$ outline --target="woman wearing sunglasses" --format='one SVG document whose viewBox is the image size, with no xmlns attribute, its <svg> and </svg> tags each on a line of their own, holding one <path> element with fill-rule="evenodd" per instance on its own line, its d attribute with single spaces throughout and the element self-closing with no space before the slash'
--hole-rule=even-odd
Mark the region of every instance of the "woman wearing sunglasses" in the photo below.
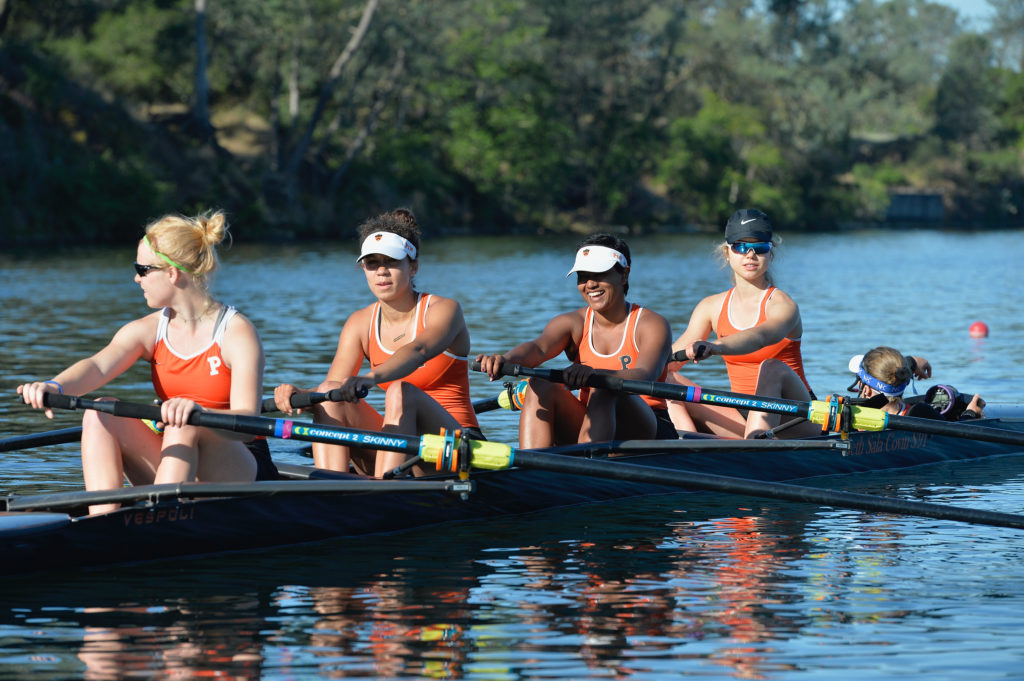
<svg viewBox="0 0 1024 681">
<path fill-rule="evenodd" d="M 775 244 L 772 227 L 765 213 L 755 209 L 742 209 L 733 214 L 726 225 L 725 240 L 718 251 L 732 274 L 733 288 L 702 299 L 695 308 L 685 331 L 674 343 L 673 351 L 696 363 L 720 354 L 725 362 L 733 392 L 799 400 L 811 400 L 811 391 L 804 375 L 801 351 L 802 323 L 798 307 L 790 296 L 773 285 L 770 270 Z M 726 436 L 755 437 L 779 424 L 780 416 L 751 411 L 745 419 L 736 409 L 670 402 L 669 411 L 677 428 L 681 430 L 698 430 Z M 811 423 L 782 430 L 781 436 L 794 437 L 809 434 L 817 427 Z M 676 372 L 670 372 L 670 380 L 688 385 L 694 384 Z M 713 332 L 715 341 L 708 340 Z"/>
<path fill-rule="evenodd" d="M 471 338 L 458 301 L 417 291 L 413 279 L 419 268 L 420 230 L 413 212 L 401 208 L 369 220 L 360 226 L 361 250 L 357 262 L 376 301 L 350 315 L 341 330 L 336 352 L 326 377 L 315 391 L 340 391 L 342 401 L 321 403 L 311 408 L 316 423 L 410 435 L 460 429 L 477 438 L 481 437 L 469 393 L 467 358 Z M 351 463 L 359 473 L 381 477 L 404 462 L 405 454 L 352 448 L 336 445 L 315 444 L 312 451 L 317 467 L 348 473 Z M 376 385 L 386 390 L 383 415 L 358 397 Z M 299 390 L 292 384 L 280 384 L 274 391 L 278 409 L 291 414 L 290 397 Z M 369 372 L 359 374 L 365 360 L 369 362 Z"/>
<path fill-rule="evenodd" d="M 169 214 L 147 226 L 136 252 L 135 276 L 148 306 L 157 310 L 120 328 L 103 350 L 70 366 L 49 380 L 21 385 L 16 389 L 26 403 L 43 409 L 43 393 L 87 394 L 112 381 L 140 359 L 150 363 L 154 388 L 161 401 L 161 421 L 156 424 L 89 411 L 83 414 L 82 450 L 83 472 L 87 491 L 122 488 L 125 476 L 133 484 L 168 483 L 187 481 L 251 481 L 259 477 L 277 477 L 263 439 L 250 450 L 242 441 L 254 438 L 188 425 L 187 420 L 193 409 L 247 415 L 260 414 L 264 357 L 261 342 L 253 325 L 233 308 L 214 300 L 208 289 L 209 280 L 218 265 L 215 248 L 229 232 L 223 212 L 191 218 Z M 91 514 L 117 509 L 117 505 L 91 506 Z"/>
</svg>

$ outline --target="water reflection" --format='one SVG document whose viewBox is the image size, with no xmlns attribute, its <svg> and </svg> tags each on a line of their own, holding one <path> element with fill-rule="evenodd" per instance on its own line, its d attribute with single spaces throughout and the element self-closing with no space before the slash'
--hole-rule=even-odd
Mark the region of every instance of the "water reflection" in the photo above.
<svg viewBox="0 0 1024 681">
<path fill-rule="evenodd" d="M 1012 677 L 1023 665 L 1024 634 L 1018 625 L 1024 598 L 1020 535 L 1010 531 L 709 495 L 683 495 L 456 526 L 366 540 L 6 581 L 0 585 L 0 679 L 203 677 L 277 680 L 326 677 L 515 679 L 702 676 L 773 679 L 801 673 L 852 671 L 868 679 L 924 673 L 929 679 L 978 678 Z M 823 393 L 847 385 L 846 358 L 882 342 L 923 354 L 936 366 L 936 379 L 1000 402 L 1019 402 L 1024 390 L 1018 341 L 1024 329 L 1024 302 L 992 293 L 1021 278 L 1016 256 L 1000 246 L 1013 234 L 916 234 L 787 235 L 777 266 L 780 285 L 796 294 L 805 323 L 805 355 L 810 382 Z M 120 325 L 145 311 L 141 297 L 133 299 L 129 250 L 0 259 L 0 338 L 5 350 L 0 392 L 94 351 Z M 227 252 L 215 292 L 253 318 L 267 344 L 267 385 L 286 380 L 312 384 L 326 372 L 344 315 L 368 301 L 354 261 L 355 242 L 276 248 L 240 246 Z M 462 300 L 477 351 L 501 350 L 536 334 L 552 314 L 576 303 L 579 294 L 562 277 L 574 240 L 497 239 L 430 240 L 431 262 L 418 284 Z M 1013 512 L 1024 510 L 1024 460 L 1006 459 L 831 481 L 833 486 Z M 726 283 L 709 254 L 715 240 L 699 235 L 630 239 L 636 266 L 630 291 L 681 329 L 696 300 Z M 64 446 L 3 454 L 0 472 L 6 491 L 21 493 L 81 488 L 77 448 Z M 77 425 L 79 415 L 67 412 L 51 423 L 0 399 L 0 437 Z M 152 397 L 148 374 L 141 366 L 110 387 L 113 395 L 142 402 Z M 514 441 L 515 415 L 495 411 L 484 418 L 489 436 Z M 881 297 L 893 285 L 874 276 L 846 276 L 865 265 L 900 278 L 901 301 Z M 695 379 L 711 387 L 728 385 L 721 365 L 701 363 Z M 966 337 L 967 324 L 983 318 L 993 332 L 980 342 Z M 973 296 L 961 296 L 950 272 L 971 271 Z M 474 398 L 493 395 L 497 387 L 474 374 Z"/>
<path fill-rule="evenodd" d="M 812 666 L 839 664 L 866 646 L 894 646 L 890 631 L 936 629 L 955 640 L 970 634 L 973 618 L 953 624 L 942 611 L 985 587 L 1019 605 L 1024 582 L 1013 537 L 979 539 L 976 529 L 795 505 L 751 504 L 749 499 L 719 495 L 676 495 L 662 498 L 573 509 L 548 514 L 404 534 L 365 542 L 337 541 L 315 546 L 80 573 L 72 579 L 10 581 L 0 587 L 0 634 L 9 657 L 31 650 L 49 660 L 34 662 L 35 678 L 217 677 L 235 679 L 343 678 L 460 679 L 675 677 L 691 673 L 764 680 Z M 864 480 L 862 487 L 895 485 L 934 499 L 969 488 L 975 506 L 1004 493 L 1006 472 L 1017 470 L 1018 499 L 1024 498 L 1024 456 L 1017 460 L 942 467 Z M 1002 573 L 969 578 L 970 564 L 937 576 L 936 567 L 976 545 L 986 550 L 986 561 L 1006 566 Z"/>
</svg>

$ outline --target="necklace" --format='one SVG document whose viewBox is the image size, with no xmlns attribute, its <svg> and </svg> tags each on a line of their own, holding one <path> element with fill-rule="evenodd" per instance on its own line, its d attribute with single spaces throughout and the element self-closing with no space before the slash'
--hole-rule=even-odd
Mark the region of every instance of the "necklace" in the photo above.
<svg viewBox="0 0 1024 681">
<path fill-rule="evenodd" d="M 399 322 L 393 322 L 384 319 L 382 314 L 380 323 L 382 328 L 386 324 L 389 334 L 394 332 L 394 327 L 401 329 L 400 333 L 392 337 L 392 343 L 396 343 L 407 335 L 409 322 L 410 322 L 411 318 L 407 317 Z M 382 337 L 385 334 L 381 333 Z"/>
<path fill-rule="evenodd" d="M 214 305 L 213 301 L 208 301 L 202 312 L 197 316 L 193 318 L 186 318 L 180 315 L 177 315 L 176 318 L 183 322 L 188 323 L 195 323 L 201 320 L 206 317 L 208 313 Z"/>
</svg>

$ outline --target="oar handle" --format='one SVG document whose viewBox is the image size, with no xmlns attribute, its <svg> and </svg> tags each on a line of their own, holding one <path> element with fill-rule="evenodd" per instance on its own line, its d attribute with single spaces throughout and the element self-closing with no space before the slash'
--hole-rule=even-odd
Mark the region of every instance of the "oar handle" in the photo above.
<svg viewBox="0 0 1024 681">
<path fill-rule="evenodd" d="M 327 392 L 311 392 L 307 393 L 299 392 L 293 393 L 290 397 L 289 402 L 292 408 L 299 409 L 308 407 L 325 401 L 334 402 L 342 401 L 340 389 L 335 388 Z M 278 411 L 275 399 L 271 397 L 263 400 L 262 405 L 262 411 L 267 412 Z M 364 387 L 357 392 L 357 397 L 360 399 L 365 398 L 369 391 Z"/>
<path fill-rule="evenodd" d="M 358 430 L 284 419 L 203 411 L 197 409 L 190 413 L 187 423 L 191 425 L 275 438 L 290 439 L 417 454 L 420 448 L 420 438 L 391 433 Z M 161 418 L 160 406 L 109 400 L 94 400 L 71 395 L 45 393 L 42 399 L 47 407 L 72 410 L 87 409 L 122 417 L 157 420 Z"/>
</svg>

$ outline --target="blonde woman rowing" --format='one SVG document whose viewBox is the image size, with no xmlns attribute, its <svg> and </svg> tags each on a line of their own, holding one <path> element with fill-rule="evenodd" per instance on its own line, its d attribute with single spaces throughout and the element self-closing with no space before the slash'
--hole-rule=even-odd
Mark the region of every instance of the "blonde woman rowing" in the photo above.
<svg viewBox="0 0 1024 681">
<path fill-rule="evenodd" d="M 258 477 L 277 477 L 264 440 L 255 447 L 255 457 L 241 440 L 253 438 L 189 425 L 188 416 L 194 409 L 248 415 L 260 414 L 264 357 L 261 342 L 253 325 L 233 308 L 215 300 L 209 290 L 209 281 L 218 264 L 215 248 L 228 234 L 228 226 L 222 212 L 190 218 L 170 214 L 148 225 L 137 247 L 134 275 L 148 306 L 158 311 L 124 325 L 103 349 L 45 381 L 26 383 L 16 389 L 26 403 L 42 409 L 44 392 L 83 395 L 102 387 L 140 360 L 150 363 L 154 388 L 161 401 L 161 423 L 147 423 L 87 410 L 83 416 L 82 459 L 86 490 L 120 489 L 126 476 L 132 484 L 167 483 L 186 481 L 251 481 Z M 117 505 L 91 506 L 92 514 L 117 509 Z"/>
</svg>

